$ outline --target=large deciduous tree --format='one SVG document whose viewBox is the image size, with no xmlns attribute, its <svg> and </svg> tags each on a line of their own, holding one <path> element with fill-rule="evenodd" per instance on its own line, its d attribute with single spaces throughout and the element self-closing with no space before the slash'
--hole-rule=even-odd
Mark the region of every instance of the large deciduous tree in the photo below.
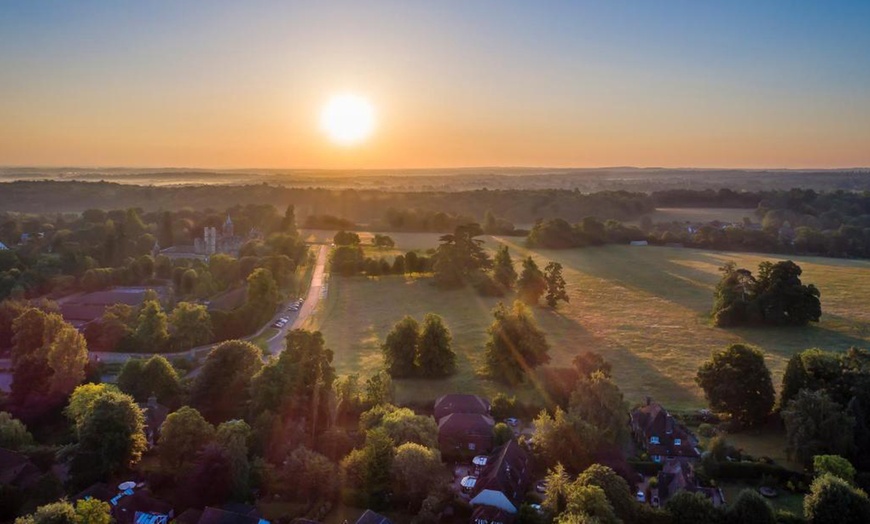
<svg viewBox="0 0 870 524">
<path fill-rule="evenodd" d="M 804 499 L 804 515 L 810 524 L 861 524 L 870 522 L 870 501 L 864 491 L 853 487 L 846 481 L 831 475 L 823 475 L 814 480 L 810 488 L 810 492 Z"/>
<path fill-rule="evenodd" d="M 438 450 L 415 443 L 408 442 L 397 446 L 391 467 L 392 487 L 395 494 L 400 497 L 409 500 L 410 504 L 415 505 L 420 503 L 434 486 L 444 479 L 444 471 L 441 462 L 441 456 Z"/>
<path fill-rule="evenodd" d="M 549 362 L 549 346 L 543 333 L 539 328 L 528 308 L 519 301 L 515 301 L 511 310 L 500 303 L 493 311 L 494 321 L 488 329 L 489 338 L 486 343 L 485 360 L 487 369 L 491 377 L 510 384 L 520 383 L 536 367 Z"/>
<path fill-rule="evenodd" d="M 249 397 L 249 389 L 253 378 L 263 365 L 260 350 L 251 343 L 238 340 L 222 342 L 209 353 L 199 375 L 195 378 L 191 392 L 191 404 L 195 407 L 209 420 L 216 422 L 239 417 L 243 414 Z"/>
<path fill-rule="evenodd" d="M 384 358 L 385 366 L 392 377 L 408 377 L 414 375 L 416 371 L 416 359 L 418 344 L 420 340 L 420 325 L 412 316 L 406 316 L 397 322 L 387 335 L 382 347 Z"/>
<path fill-rule="evenodd" d="M 786 428 L 787 440 L 787 452 L 798 461 L 806 465 L 811 464 L 813 456 L 825 454 L 849 455 L 853 449 L 855 420 L 838 404 L 830 399 L 824 391 L 816 391 L 802 390 L 783 410 L 781 414 Z"/>
<path fill-rule="evenodd" d="M 733 344 L 726 349 L 714 351 L 710 360 L 701 365 L 696 376 L 696 383 L 704 390 L 706 398 L 714 410 L 730 414 L 738 423 L 745 425 L 753 425 L 762 421 L 770 412 L 774 403 L 775 395 L 769 371 L 765 364 L 763 353 L 756 348 L 741 344 Z"/>
<path fill-rule="evenodd" d="M 73 392 L 66 414 L 73 420 L 77 438 L 76 451 L 71 470 L 76 485 L 85 485 L 110 475 L 119 473 L 127 470 L 138 462 L 147 446 L 144 430 L 144 415 L 133 398 L 110 387 L 89 384 L 78 388 Z"/>
<path fill-rule="evenodd" d="M 133 337 L 139 351 L 146 352 L 160 353 L 166 350 L 169 339 L 168 322 L 168 318 L 158 300 L 148 300 L 142 303 Z"/>
<path fill-rule="evenodd" d="M 182 301 L 173 310 L 169 319 L 172 330 L 171 335 L 172 344 L 176 349 L 185 350 L 210 342 L 213 336 L 213 332 L 211 318 L 205 306 Z"/>
<path fill-rule="evenodd" d="M 429 377 L 442 377 L 452 374 L 456 367 L 456 355 L 452 347 L 452 335 L 440 316 L 429 312 L 424 318 L 421 332 L 419 337 L 416 360 L 417 367 L 422 376 Z"/>
<path fill-rule="evenodd" d="M 801 268 L 791 260 L 774 263 L 766 261 L 759 265 L 757 276 L 753 276 L 749 270 L 737 268 L 733 262 L 722 267 L 723 276 L 715 289 L 713 315 L 717 326 L 726 327 L 750 323 L 778 325 L 806 325 L 809 321 L 818 322 L 822 313 L 819 290 L 813 284 L 805 285 L 800 281 Z"/>
<path fill-rule="evenodd" d="M 600 371 L 594 373 L 578 381 L 575 390 L 570 397 L 569 412 L 596 427 L 600 435 L 606 442 L 621 443 L 626 441 L 628 437 L 628 427 L 626 423 L 626 415 L 628 409 L 623 396 L 617 385 Z"/>
<path fill-rule="evenodd" d="M 193 462 L 198 452 L 207 444 L 213 441 L 215 433 L 214 427 L 195 409 L 186 405 L 178 410 L 169 414 L 160 429 L 160 439 L 158 449 L 161 460 L 167 468 L 178 469 Z"/>
<path fill-rule="evenodd" d="M 777 524 L 776 514 L 770 504 L 754 489 L 743 489 L 736 498 L 726 510 L 726 522 L 754 524 Z"/>
<path fill-rule="evenodd" d="M 155 355 L 147 359 L 132 358 L 126 361 L 122 367 L 117 379 L 118 388 L 131 395 L 138 402 L 143 402 L 153 395 L 160 402 L 171 405 L 177 402 L 182 390 L 181 380 L 177 372 L 165 357 L 161 355 Z"/>
<path fill-rule="evenodd" d="M 88 360 L 87 346 L 84 338 L 74 327 L 64 321 L 60 315 L 53 313 L 48 313 L 36 308 L 28 308 L 13 321 L 13 343 L 12 352 L 13 378 L 11 400 L 26 412 L 41 413 L 62 401 L 85 378 L 85 370 Z"/>
<path fill-rule="evenodd" d="M 546 293 L 545 300 L 548 306 L 552 308 L 556 307 L 559 301 L 569 302 L 570 300 L 566 288 L 566 283 L 562 275 L 562 266 L 560 263 L 551 261 L 545 268 L 544 272 L 544 276 L 546 283 Z"/>
<path fill-rule="evenodd" d="M 570 472 L 581 472 L 593 463 L 594 455 L 599 446 L 599 438 L 597 430 L 590 424 L 569 413 L 557 407 L 552 416 L 543 410 L 534 421 L 536 431 L 532 439 L 532 444 L 548 467 L 553 467 L 561 462 Z"/>
<path fill-rule="evenodd" d="M 519 298 L 528 305 L 537 305 L 547 290 L 548 284 L 545 277 L 531 256 L 523 260 L 522 271 L 517 282 L 517 290 Z"/>
<path fill-rule="evenodd" d="M 252 413 L 258 413 L 265 410 L 280 414 L 286 419 L 305 420 L 307 434 L 314 435 L 328 428 L 329 420 L 329 397 L 335 377 L 335 371 L 332 365 L 333 351 L 327 348 L 321 332 L 295 329 L 288 333 L 285 341 L 286 347 L 279 357 L 271 361 L 253 378 L 251 387 L 252 403 Z"/>
<path fill-rule="evenodd" d="M 507 246 L 503 244 L 498 250 L 494 258 L 493 274 L 493 278 L 503 289 L 508 290 L 513 289 L 518 277 Z"/>
<path fill-rule="evenodd" d="M 27 429 L 26 425 L 16 419 L 8 412 L 0 412 L 0 448 L 2 448 L 14 451 L 34 443 L 33 437 Z"/>
<path fill-rule="evenodd" d="M 440 239 L 441 243 L 435 252 L 433 266 L 435 282 L 439 287 L 450 288 L 460 287 L 466 284 L 471 274 L 477 271 L 484 271 L 491 268 L 492 262 L 483 247 L 483 241 L 475 237 L 484 234 L 479 224 L 473 223 L 457 226 L 452 234 L 443 235 Z"/>
</svg>

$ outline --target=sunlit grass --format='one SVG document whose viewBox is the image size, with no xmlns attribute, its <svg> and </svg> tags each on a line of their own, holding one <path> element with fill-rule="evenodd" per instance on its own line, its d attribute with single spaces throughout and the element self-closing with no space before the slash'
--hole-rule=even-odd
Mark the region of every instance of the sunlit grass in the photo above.
<svg viewBox="0 0 870 524">
<path fill-rule="evenodd" d="M 870 345 L 870 262 L 794 257 L 804 270 L 803 281 L 815 283 L 821 290 L 824 314 L 821 324 L 798 329 L 719 329 L 712 326 L 708 315 L 712 300 L 712 290 L 719 277 L 718 268 L 729 260 L 754 270 L 760 261 L 787 258 L 770 255 L 726 253 L 674 248 L 614 246 L 557 251 L 525 249 L 517 238 L 488 239 L 488 246 L 499 240 L 509 245 L 515 260 L 532 253 L 542 267 L 550 259 L 562 262 L 571 302 L 554 311 L 542 308 L 534 311 L 552 346 L 553 365 L 566 366 L 578 352 L 588 349 L 601 352 L 613 364 L 615 377 L 630 403 L 648 394 L 672 407 L 688 409 L 704 406 L 703 395 L 694 383 L 695 371 L 713 350 L 735 342 L 753 343 L 764 349 L 777 386 L 788 357 L 809 346 L 836 349 Z M 393 324 L 407 313 L 419 319 L 427 312 L 442 314 L 453 333 L 459 360 L 459 372 L 446 380 L 398 380 L 398 393 L 401 401 L 424 401 L 449 391 L 492 393 L 501 387 L 476 374 L 482 364 L 486 330 L 491 321 L 490 311 L 499 300 L 481 298 L 471 289 L 444 292 L 433 287 L 429 278 L 385 277 L 377 279 L 355 278 L 331 278 L 329 297 L 312 324 L 322 329 L 329 346 L 335 350 L 338 373 L 357 372 L 364 376 L 376 371 L 382 365 L 379 344 Z M 531 393 L 528 388 L 519 391 L 522 397 Z"/>
</svg>

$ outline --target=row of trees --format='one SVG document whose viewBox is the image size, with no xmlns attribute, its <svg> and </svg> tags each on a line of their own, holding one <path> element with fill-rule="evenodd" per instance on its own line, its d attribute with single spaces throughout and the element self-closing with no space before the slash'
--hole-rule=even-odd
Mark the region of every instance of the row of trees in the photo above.
<svg viewBox="0 0 870 524">
<path fill-rule="evenodd" d="M 447 376 L 455 372 L 456 366 L 456 355 L 452 345 L 452 335 L 440 316 L 430 313 L 424 317 L 422 326 L 412 317 L 406 316 L 396 324 L 388 334 L 382 346 L 385 368 L 394 378 L 417 376 L 437 378 Z"/>
</svg>

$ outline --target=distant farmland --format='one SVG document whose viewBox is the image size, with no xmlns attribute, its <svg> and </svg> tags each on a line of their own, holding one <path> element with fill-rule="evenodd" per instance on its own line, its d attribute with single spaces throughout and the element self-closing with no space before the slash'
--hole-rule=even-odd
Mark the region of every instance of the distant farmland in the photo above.
<svg viewBox="0 0 870 524">
<path fill-rule="evenodd" d="M 804 270 L 804 283 L 815 283 L 822 291 L 823 316 L 820 324 L 798 329 L 717 329 L 710 324 L 708 314 L 719 267 L 729 260 L 753 270 L 761 260 L 779 260 L 781 256 L 715 252 L 676 248 L 613 246 L 557 251 L 525 249 L 517 239 L 487 237 L 488 246 L 506 242 L 516 260 L 531 253 L 542 267 L 549 259 L 563 264 L 571 302 L 555 311 L 536 309 L 535 313 L 552 346 L 553 365 L 567 366 L 576 353 L 587 349 L 601 352 L 614 365 L 614 375 L 630 403 L 649 394 L 675 408 L 703 407 L 705 400 L 692 379 L 698 366 L 715 349 L 737 341 L 758 345 L 764 350 L 778 386 L 786 361 L 792 354 L 806 348 L 846 349 L 851 346 L 870 347 L 870 262 L 804 257 L 793 258 Z M 440 291 L 431 286 L 429 278 L 384 277 L 377 279 L 335 277 L 330 280 L 328 299 L 312 321 L 324 333 L 328 346 L 335 350 L 335 363 L 338 373 L 358 372 L 365 377 L 381 366 L 379 346 L 389 328 L 406 313 L 420 319 L 427 311 L 442 314 L 453 333 L 459 358 L 459 372 L 448 380 L 397 380 L 398 401 L 424 401 L 451 390 L 493 394 L 501 387 L 476 375 L 475 370 L 482 365 L 486 328 L 491 323 L 490 310 L 499 300 L 479 298 L 473 290 Z M 528 399 L 535 393 L 530 385 L 517 393 Z"/>
</svg>

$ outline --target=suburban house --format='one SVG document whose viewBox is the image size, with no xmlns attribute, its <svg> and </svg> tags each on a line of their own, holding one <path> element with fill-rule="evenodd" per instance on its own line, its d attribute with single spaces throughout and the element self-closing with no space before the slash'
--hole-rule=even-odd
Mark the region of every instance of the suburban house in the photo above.
<svg viewBox="0 0 870 524">
<path fill-rule="evenodd" d="M 697 441 L 687 428 L 676 422 L 672 416 L 659 404 L 647 397 L 644 404 L 631 412 L 630 423 L 632 434 L 638 443 L 647 453 L 652 461 L 659 462 L 673 458 L 681 458 L 696 459 L 700 457 L 700 452 L 697 447 Z"/>
<path fill-rule="evenodd" d="M 474 453 L 487 453 L 492 449 L 494 420 L 489 414 L 490 404 L 487 400 L 477 395 L 458 394 L 450 394 L 439 397 L 436 401 L 434 408 L 434 417 L 438 425 L 438 439 L 440 450 L 444 456 L 454 456 L 458 454 Z"/>
<path fill-rule="evenodd" d="M 695 476 L 692 464 L 687 459 L 675 459 L 666 462 L 659 474 L 657 487 L 650 489 L 649 499 L 654 506 L 664 505 L 670 497 L 682 490 L 705 494 L 717 507 L 725 504 L 724 494 L 719 488 L 700 487 Z"/>
<path fill-rule="evenodd" d="M 474 524 L 509 524 L 515 520 L 515 516 L 501 509 L 490 506 L 479 505 L 475 507 L 472 514 L 471 523 Z"/>
<path fill-rule="evenodd" d="M 439 447 L 443 455 L 448 456 L 461 455 L 469 452 L 474 453 L 486 453 L 492 450 L 494 421 L 489 415 L 466 413 L 454 413 L 442 417 L 438 422 L 438 439 Z"/>
<path fill-rule="evenodd" d="M 463 394 L 448 394 L 440 397 L 436 400 L 434 408 L 434 417 L 437 422 L 445 416 L 456 413 L 490 415 L 490 403 L 485 399 L 477 395 Z"/>
<path fill-rule="evenodd" d="M 531 465 L 529 455 L 514 439 L 494 451 L 476 482 L 470 503 L 474 509 L 472 520 L 473 524 L 508 524 L 518 512 L 531 482 Z"/>
<path fill-rule="evenodd" d="M 228 505 L 223 508 L 206 507 L 204 510 L 200 510 L 191 508 L 180 514 L 174 522 L 181 524 L 269 524 L 269 521 L 262 519 L 254 506 L 238 505 Z"/>
<path fill-rule="evenodd" d="M 0 448 L 0 485 L 7 485 L 25 489 L 33 487 L 37 482 L 42 472 L 24 455 L 4 448 Z"/>
<path fill-rule="evenodd" d="M 81 500 L 97 499 L 109 504 L 111 514 L 116 524 L 167 524 L 173 520 L 175 515 L 173 506 L 162 500 L 155 498 L 145 487 L 129 482 L 133 487 L 127 488 L 123 483 L 117 490 L 104 483 L 95 483 L 74 497 L 72 501 Z"/>
<path fill-rule="evenodd" d="M 368 509 L 356 520 L 355 524 L 393 524 L 392 521 L 382 515 L 381 515 Z"/>
</svg>

